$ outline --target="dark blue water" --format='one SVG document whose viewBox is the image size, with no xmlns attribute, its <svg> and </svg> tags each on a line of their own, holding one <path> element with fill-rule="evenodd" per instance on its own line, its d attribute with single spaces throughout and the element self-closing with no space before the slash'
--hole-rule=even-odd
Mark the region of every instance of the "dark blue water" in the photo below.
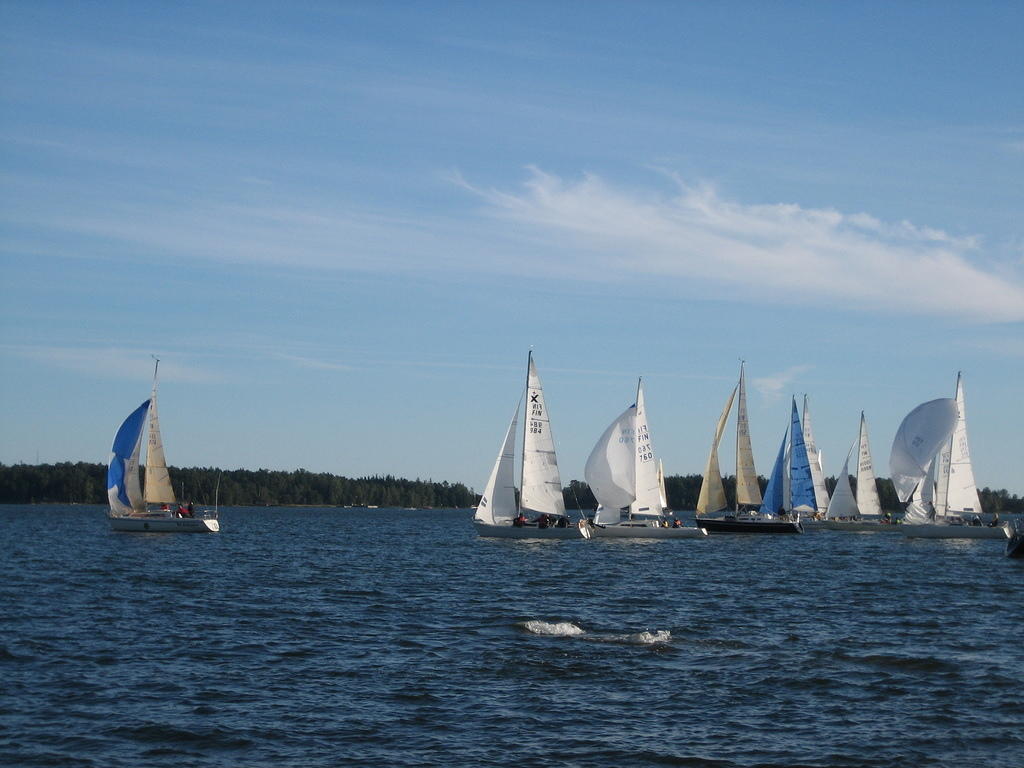
<svg viewBox="0 0 1024 768">
<path fill-rule="evenodd" d="M 820 532 L 797 536 L 726 536 L 659 542 L 506 542 L 476 539 L 467 511 L 225 509 L 218 535 L 112 533 L 100 507 L 1 507 L 0 596 L 0 764 L 22 766 L 729 766 L 1024 766 L 1023 562 L 1004 558 L 1000 541 L 908 541 L 893 535 Z"/>
</svg>

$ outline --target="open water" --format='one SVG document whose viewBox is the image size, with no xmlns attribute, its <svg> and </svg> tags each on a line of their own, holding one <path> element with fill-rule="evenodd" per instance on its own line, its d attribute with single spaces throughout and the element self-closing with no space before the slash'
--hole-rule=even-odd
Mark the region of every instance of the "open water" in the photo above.
<svg viewBox="0 0 1024 768">
<path fill-rule="evenodd" d="M 1024 562 L 1006 559 L 1000 541 L 908 541 L 898 535 L 818 532 L 797 536 L 713 536 L 704 540 L 521 542 L 477 539 L 467 511 L 224 508 L 220 535 L 111 533 L 102 507 L 0 507 L 0 764 L 15 766 L 303 766 L 937 766 L 1018 768 L 1024 764 Z"/>
</svg>

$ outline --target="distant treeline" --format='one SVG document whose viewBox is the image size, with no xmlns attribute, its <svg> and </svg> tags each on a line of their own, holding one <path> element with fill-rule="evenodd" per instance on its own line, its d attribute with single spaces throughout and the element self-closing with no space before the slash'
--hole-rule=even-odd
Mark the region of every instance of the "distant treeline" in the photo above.
<svg viewBox="0 0 1024 768">
<path fill-rule="evenodd" d="M 180 501 L 211 505 L 216 501 L 225 506 L 279 506 L 302 505 L 324 506 L 369 505 L 385 507 L 469 507 L 475 503 L 475 495 L 464 484 L 402 479 L 388 475 L 353 479 L 326 473 L 312 473 L 302 469 L 293 471 L 249 470 L 219 470 L 215 468 L 171 468 L 170 472 L 174 489 Z M 80 462 L 37 465 L 0 465 L 0 503 L 107 503 L 106 465 Z"/>
<path fill-rule="evenodd" d="M 216 490 L 219 503 L 226 506 L 276 506 L 307 505 L 322 506 L 371 505 L 384 507 L 465 508 L 476 504 L 480 497 L 462 483 L 408 480 L 387 475 L 352 479 L 327 473 L 312 473 L 302 469 L 293 471 L 249 470 L 219 470 L 215 468 L 172 468 L 170 472 L 176 493 L 182 501 L 193 501 L 199 504 L 214 504 Z M 106 465 L 80 462 L 37 465 L 0 465 L 0 503 L 106 503 Z M 696 509 L 702 475 L 666 476 L 665 483 L 669 506 L 677 511 Z M 999 490 L 979 489 L 983 512 L 1024 513 L 1024 498 Z M 563 490 L 566 509 L 595 509 L 596 501 L 588 485 L 574 479 Z M 901 508 L 891 481 L 885 477 L 876 481 L 882 508 L 898 512 Z M 733 506 L 735 497 L 735 477 L 727 476 L 723 483 L 729 506 Z M 836 478 L 826 478 L 826 486 L 831 494 Z M 768 481 L 763 477 L 758 479 L 763 493 Z"/>
</svg>

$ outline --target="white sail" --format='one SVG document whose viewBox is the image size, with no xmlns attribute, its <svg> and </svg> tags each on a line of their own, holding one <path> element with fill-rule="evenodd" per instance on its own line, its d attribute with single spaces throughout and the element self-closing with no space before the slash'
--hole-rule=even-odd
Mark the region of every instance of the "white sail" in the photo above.
<svg viewBox="0 0 1024 768">
<path fill-rule="evenodd" d="M 862 411 L 858 444 L 858 461 L 856 501 L 861 517 L 881 517 L 881 509 L 870 450 L 867 426 L 865 418 Z"/>
<path fill-rule="evenodd" d="M 943 517 L 947 516 L 947 507 L 952 445 L 952 440 L 944 443 L 934 461 L 935 470 L 936 490 L 934 503 L 936 515 Z"/>
<path fill-rule="evenodd" d="M 810 417 L 808 396 L 804 395 L 803 403 L 802 423 L 804 440 L 811 472 L 816 505 L 818 512 L 824 512 L 828 509 L 829 497 L 824 482 L 820 453 L 814 440 Z"/>
<path fill-rule="evenodd" d="M 543 390 L 531 353 L 529 353 L 526 413 L 524 429 L 521 506 L 524 511 L 557 515 L 564 515 L 565 511 L 562 490 L 552 434 L 544 400 Z"/>
<path fill-rule="evenodd" d="M 727 505 L 721 477 L 718 455 L 718 447 L 738 388 L 738 384 L 730 395 L 724 407 L 717 425 L 705 470 L 700 491 L 696 510 L 699 515 L 724 509 Z"/>
<path fill-rule="evenodd" d="M 941 445 L 949 440 L 957 423 L 958 412 L 956 399 L 940 398 L 919 405 L 906 416 L 898 429 L 892 446 L 889 463 L 891 478 L 900 501 L 905 503 L 927 474 Z"/>
<path fill-rule="evenodd" d="M 668 509 L 667 491 L 666 490 L 663 466 L 661 458 L 658 461 L 658 478 L 660 494 L 660 502 L 663 509 Z"/>
<path fill-rule="evenodd" d="M 638 385 L 635 418 L 635 429 L 636 449 L 634 453 L 635 463 L 635 500 L 631 505 L 630 514 L 655 515 L 661 516 L 663 510 L 661 499 L 661 490 L 658 478 L 658 468 L 650 435 L 645 405 L 644 393 L 641 381 Z"/>
<path fill-rule="evenodd" d="M 753 458 L 749 429 L 745 385 L 744 368 L 742 362 L 738 386 L 739 398 L 738 397 L 736 432 L 736 505 L 759 505 L 763 502 Z"/>
<path fill-rule="evenodd" d="M 958 409 L 958 418 L 951 442 L 947 491 L 943 511 L 952 514 L 979 514 L 982 510 L 973 472 L 967 435 L 963 384 L 961 376 L 958 372 L 956 392 L 956 401 Z"/>
<path fill-rule="evenodd" d="M 934 522 L 935 514 L 935 508 L 934 503 L 938 462 L 937 457 L 930 463 L 926 477 L 916 486 L 904 515 L 903 523 L 920 524 Z"/>
<path fill-rule="evenodd" d="M 144 499 L 146 503 L 163 503 L 172 504 L 176 501 L 168 471 L 163 447 L 157 408 L 157 379 L 155 371 L 149 416 L 149 432 L 145 471 Z"/>
<path fill-rule="evenodd" d="M 501 448 L 476 510 L 474 518 L 478 521 L 489 524 L 498 524 L 506 522 L 516 516 L 516 505 L 514 481 L 515 437 L 521 400 L 513 416 Z"/>
<path fill-rule="evenodd" d="M 636 406 L 632 405 L 610 424 L 597 442 L 586 463 L 584 476 L 600 506 L 594 521 L 600 524 L 613 524 L 620 519 L 619 510 L 630 506 L 635 500 L 636 463 L 635 456 L 635 434 Z"/>
<path fill-rule="evenodd" d="M 828 506 L 826 516 L 828 518 L 849 518 L 858 516 L 859 510 L 852 490 L 848 468 L 849 460 L 853 449 L 852 446 L 845 460 L 839 477 Z"/>
</svg>

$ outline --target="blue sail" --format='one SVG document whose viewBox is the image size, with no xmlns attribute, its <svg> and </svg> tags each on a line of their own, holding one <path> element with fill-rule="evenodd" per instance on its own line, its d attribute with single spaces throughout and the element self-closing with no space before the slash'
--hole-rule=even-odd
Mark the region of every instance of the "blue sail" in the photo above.
<svg viewBox="0 0 1024 768">
<path fill-rule="evenodd" d="M 791 499 L 789 509 L 795 509 L 803 506 L 812 511 L 816 509 L 816 503 L 811 472 L 803 434 L 802 426 L 794 396 L 792 404 L 791 431 L 792 439 L 790 478 Z"/>
<path fill-rule="evenodd" d="M 112 453 L 109 464 L 107 482 L 108 494 L 113 504 L 114 498 L 129 510 L 132 506 L 132 500 L 128 498 L 126 479 L 126 463 L 136 452 L 151 400 L 147 399 L 126 418 L 116 433 L 112 447 Z"/>
<path fill-rule="evenodd" d="M 759 510 L 761 514 L 775 515 L 784 507 L 783 492 L 783 477 L 785 461 L 785 450 L 788 432 L 788 428 L 784 435 L 771 475 L 763 496 L 763 501 Z"/>
</svg>

